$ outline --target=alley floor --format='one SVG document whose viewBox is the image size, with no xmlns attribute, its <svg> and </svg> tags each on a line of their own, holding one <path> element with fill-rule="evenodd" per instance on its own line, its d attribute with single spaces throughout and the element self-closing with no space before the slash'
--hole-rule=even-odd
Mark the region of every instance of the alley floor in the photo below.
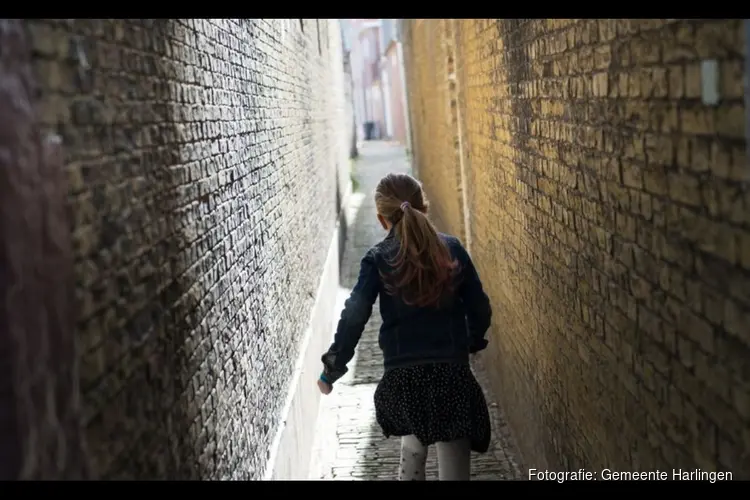
<svg viewBox="0 0 750 500">
<path fill-rule="evenodd" d="M 332 394 L 322 398 L 310 471 L 310 479 L 361 480 L 392 480 L 397 478 L 397 468 L 400 458 L 400 438 L 385 438 L 375 420 L 373 397 L 376 386 L 382 375 L 382 358 L 377 342 L 380 319 L 377 302 L 350 366 L 350 371 L 336 386 Z M 354 165 L 354 177 L 358 184 L 351 208 L 350 223 L 342 267 L 341 284 L 338 302 L 342 306 L 357 277 L 360 259 L 366 250 L 385 236 L 376 219 L 373 194 L 378 181 L 389 172 L 410 172 L 404 148 L 388 142 L 367 142 L 360 149 L 360 157 Z M 473 367 L 484 390 L 492 414 L 493 438 L 489 453 L 472 455 L 472 480 L 506 480 L 523 478 L 509 432 L 502 416 L 501 410 L 487 391 L 488 386 L 481 366 Z M 427 471 L 427 480 L 437 480 L 436 454 L 434 447 L 430 447 Z"/>
</svg>

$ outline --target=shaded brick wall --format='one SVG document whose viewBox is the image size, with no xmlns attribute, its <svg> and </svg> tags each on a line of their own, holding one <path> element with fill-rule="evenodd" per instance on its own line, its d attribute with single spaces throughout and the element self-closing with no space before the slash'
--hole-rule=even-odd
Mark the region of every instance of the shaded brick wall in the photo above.
<svg viewBox="0 0 750 500">
<path fill-rule="evenodd" d="M 348 133 L 345 129 L 340 32 L 333 20 L 293 20 L 192 20 L 32 20 L 25 25 L 33 51 L 33 72 L 39 84 L 38 113 L 44 127 L 61 135 L 68 181 L 68 197 L 74 257 L 76 333 L 86 443 L 94 476 L 109 478 L 255 478 L 262 477 L 315 295 L 337 217 L 337 176 L 348 180 Z"/>
<path fill-rule="evenodd" d="M 34 89 L 30 63 L 30 51 L 21 20 L 2 19 L 0 23 L 0 189 L 0 480 L 11 480 L 19 478 L 81 479 L 87 476 L 81 429 L 81 411 L 73 336 L 71 251 L 71 239 L 68 229 L 65 207 L 66 194 L 59 136 L 42 131 L 33 109 Z"/>
<path fill-rule="evenodd" d="M 488 356 L 494 375 L 494 388 L 503 402 L 527 467 L 645 470 L 676 467 L 734 471 L 734 478 L 747 477 L 750 470 L 750 219 L 742 84 L 744 44 L 741 20 L 459 20 L 449 43 L 455 43 L 462 152 L 456 166 L 435 159 L 450 157 L 454 131 L 435 125 L 448 122 L 442 103 L 435 104 L 436 89 L 444 88 L 447 75 L 432 68 L 441 64 L 430 47 L 439 46 L 443 20 L 413 20 L 408 23 L 409 88 L 419 173 L 441 211 L 455 211 L 453 168 L 466 172 L 471 249 L 496 311 Z M 714 107 L 701 103 L 700 63 L 706 59 L 719 60 L 721 102 Z M 443 216 L 444 228 L 460 234 L 459 223 Z"/>
</svg>

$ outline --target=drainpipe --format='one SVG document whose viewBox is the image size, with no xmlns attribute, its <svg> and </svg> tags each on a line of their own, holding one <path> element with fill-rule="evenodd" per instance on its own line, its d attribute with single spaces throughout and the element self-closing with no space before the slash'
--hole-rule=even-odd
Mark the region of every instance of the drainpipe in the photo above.
<svg viewBox="0 0 750 500">
<path fill-rule="evenodd" d="M 458 68 L 459 62 L 457 58 L 458 54 L 457 49 L 456 20 L 449 20 L 446 22 L 451 23 L 450 29 L 451 35 L 450 45 L 451 55 L 453 59 L 453 73 L 448 76 L 449 82 L 454 83 L 454 91 L 450 99 L 454 100 L 456 109 L 456 131 L 458 142 L 458 163 L 460 175 L 461 193 L 461 198 L 464 226 L 464 240 L 467 251 L 471 254 L 472 241 L 471 240 L 471 222 L 467 176 L 466 167 L 464 160 L 464 153 L 462 115 L 462 111 L 459 98 L 461 90 L 458 75 Z"/>
</svg>

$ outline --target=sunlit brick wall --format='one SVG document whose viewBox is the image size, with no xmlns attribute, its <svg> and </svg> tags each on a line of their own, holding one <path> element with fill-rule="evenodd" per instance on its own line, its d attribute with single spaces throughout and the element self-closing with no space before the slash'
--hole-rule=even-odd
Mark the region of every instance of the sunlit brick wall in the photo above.
<svg viewBox="0 0 750 500">
<path fill-rule="evenodd" d="M 750 475 L 750 213 L 743 104 L 744 38 L 741 20 L 457 20 L 453 32 L 445 34 L 445 20 L 409 20 L 405 45 L 409 93 L 418 169 L 448 230 L 458 232 L 457 179 L 464 170 L 472 255 L 496 309 L 490 347 L 485 357 L 493 374 L 493 383 L 529 467 L 645 470 L 676 467 L 734 471 L 734 479 Z M 458 125 L 452 132 L 445 95 L 448 79 L 441 47 L 456 44 Z M 717 60 L 720 101 L 715 105 L 702 103 L 701 63 L 706 60 Z M 459 157 L 451 154 L 454 135 L 462 138 Z"/>
</svg>

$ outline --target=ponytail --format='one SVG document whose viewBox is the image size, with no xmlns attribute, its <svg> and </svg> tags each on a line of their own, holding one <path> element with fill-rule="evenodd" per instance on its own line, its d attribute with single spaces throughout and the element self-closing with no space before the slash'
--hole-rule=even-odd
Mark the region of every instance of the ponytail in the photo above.
<svg viewBox="0 0 750 500">
<path fill-rule="evenodd" d="M 414 207 L 408 202 L 403 202 L 399 207 L 403 213 L 394 226 L 395 234 L 400 243 L 399 250 L 390 263 L 392 270 L 384 279 L 386 291 L 393 295 L 399 294 L 405 303 L 420 307 L 439 306 L 445 296 L 453 292 L 454 274 L 457 264 L 452 258 L 449 250 L 424 212 Z"/>
</svg>

